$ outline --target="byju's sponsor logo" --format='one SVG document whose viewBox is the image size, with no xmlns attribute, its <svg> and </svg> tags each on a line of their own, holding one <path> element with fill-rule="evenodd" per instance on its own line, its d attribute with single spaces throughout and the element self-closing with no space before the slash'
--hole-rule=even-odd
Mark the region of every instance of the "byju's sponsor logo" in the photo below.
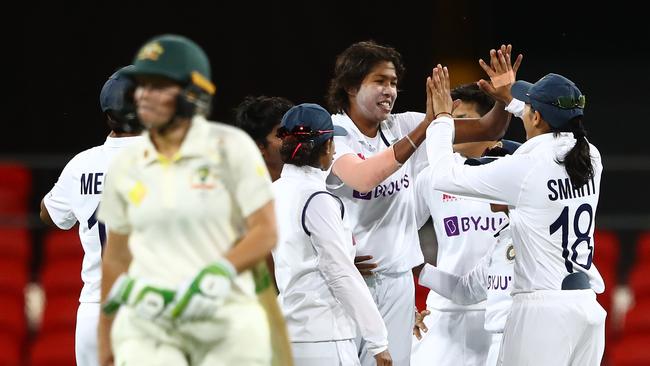
<svg viewBox="0 0 650 366">
<path fill-rule="evenodd" d="M 464 232 L 473 231 L 490 231 L 495 232 L 505 218 L 474 216 L 464 217 L 452 216 L 443 219 L 443 224 L 448 237 L 457 236 Z"/>
<path fill-rule="evenodd" d="M 460 235 L 460 232 L 458 222 L 458 217 L 456 216 L 451 216 L 453 217 L 449 217 L 445 218 L 443 222 L 447 236 L 451 237 L 452 236 L 456 236 Z"/>
<path fill-rule="evenodd" d="M 506 290 L 512 282 L 512 276 L 498 275 L 489 275 L 487 283 L 487 290 Z"/>
<path fill-rule="evenodd" d="M 410 177 L 406 173 L 402 178 L 388 183 L 383 183 L 374 188 L 373 190 L 367 193 L 363 193 L 353 190 L 353 198 L 361 199 L 366 200 L 370 200 L 374 198 L 389 197 L 393 195 L 410 186 Z"/>
</svg>

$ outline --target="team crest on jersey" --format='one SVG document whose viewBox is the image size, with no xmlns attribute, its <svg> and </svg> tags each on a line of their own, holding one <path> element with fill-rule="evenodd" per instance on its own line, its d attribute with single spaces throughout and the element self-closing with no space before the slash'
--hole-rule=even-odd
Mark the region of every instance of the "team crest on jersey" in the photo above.
<svg viewBox="0 0 650 366">
<path fill-rule="evenodd" d="M 148 60 L 157 61 L 160 56 L 164 51 L 161 45 L 157 42 L 149 43 L 142 47 L 137 56 L 137 60 Z"/>
<path fill-rule="evenodd" d="M 203 165 L 198 168 L 194 172 L 191 177 L 191 188 L 198 189 L 213 189 L 215 186 L 216 178 L 214 174 L 211 174 L 210 167 L 207 165 Z"/>
<path fill-rule="evenodd" d="M 515 252 L 514 247 L 511 243 L 507 248 L 506 251 L 506 256 L 507 260 L 511 261 L 514 260 L 515 256 Z"/>
<path fill-rule="evenodd" d="M 442 198 L 442 202 L 446 202 L 457 201 L 458 199 L 457 197 L 443 193 Z"/>
</svg>

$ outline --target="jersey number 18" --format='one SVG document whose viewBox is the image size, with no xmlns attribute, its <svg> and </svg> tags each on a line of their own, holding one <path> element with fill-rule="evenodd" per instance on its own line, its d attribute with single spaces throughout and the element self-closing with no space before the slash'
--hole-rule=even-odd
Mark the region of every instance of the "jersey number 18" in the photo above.
<svg viewBox="0 0 650 366">
<path fill-rule="evenodd" d="M 557 230 L 561 228 L 562 242 L 562 257 L 564 258 L 566 268 L 569 273 L 574 273 L 573 266 L 575 264 L 580 266 L 586 270 L 589 270 L 592 264 L 593 254 L 593 248 L 589 234 L 593 223 L 593 210 L 591 206 L 585 203 L 578 207 L 573 218 L 573 229 L 576 239 L 570 247 L 568 242 L 569 226 L 569 207 L 565 206 L 560 215 L 550 226 L 550 235 L 553 235 Z M 577 262 L 578 254 L 578 247 L 582 242 L 586 243 L 589 253 L 585 264 Z M 582 231 L 580 227 L 580 217 L 585 211 L 588 215 L 588 223 L 586 230 Z"/>
</svg>

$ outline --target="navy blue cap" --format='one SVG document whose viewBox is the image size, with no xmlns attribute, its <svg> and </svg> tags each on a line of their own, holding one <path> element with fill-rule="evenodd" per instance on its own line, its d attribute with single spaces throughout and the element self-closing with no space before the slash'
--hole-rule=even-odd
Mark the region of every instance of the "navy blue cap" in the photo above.
<svg viewBox="0 0 650 366">
<path fill-rule="evenodd" d="M 313 140 L 318 144 L 321 144 L 334 136 L 342 136 L 347 135 L 347 131 L 341 127 L 333 125 L 330 113 L 318 104 L 308 103 L 304 103 L 295 106 L 288 110 L 281 119 L 281 127 L 289 134 L 304 134 L 306 139 Z"/>
<path fill-rule="evenodd" d="M 582 116 L 584 112 L 585 97 L 574 83 L 565 77 L 554 73 L 549 73 L 534 84 L 524 81 L 516 81 L 511 88 L 511 92 L 513 97 L 526 103 L 531 104 L 534 109 L 540 112 L 543 119 L 553 127 L 560 128 L 564 126 L 572 119 L 578 116 Z"/>
<path fill-rule="evenodd" d="M 465 164 L 468 165 L 481 165 L 489 163 L 494 161 L 501 157 L 508 155 L 512 155 L 522 144 L 518 142 L 504 139 L 497 142 L 493 147 L 487 148 L 483 154 L 480 158 L 474 158 L 466 159 Z"/>
<path fill-rule="evenodd" d="M 101 90 L 100 97 L 100 104 L 103 112 L 107 112 L 108 110 L 121 111 L 125 109 L 125 94 L 127 90 L 135 86 L 133 80 L 125 75 L 125 72 L 132 71 L 134 68 L 133 64 L 122 68 L 117 71 L 106 81 Z"/>
</svg>

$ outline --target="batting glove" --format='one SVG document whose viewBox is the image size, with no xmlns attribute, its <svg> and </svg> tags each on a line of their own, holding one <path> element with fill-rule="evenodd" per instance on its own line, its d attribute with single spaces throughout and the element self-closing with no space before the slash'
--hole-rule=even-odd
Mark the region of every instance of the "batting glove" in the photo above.
<svg viewBox="0 0 650 366">
<path fill-rule="evenodd" d="M 181 321 L 206 319 L 213 317 L 218 308 L 222 306 L 230 292 L 232 279 L 237 275 L 236 270 L 229 261 L 223 259 L 204 268 L 192 279 L 185 284 L 181 286 L 177 293 L 177 299 L 172 307 L 171 312 L 172 319 L 176 319 Z"/>
<path fill-rule="evenodd" d="M 138 316 L 146 319 L 153 320 L 159 317 L 165 309 L 173 300 L 175 296 L 175 292 L 170 290 L 158 288 L 147 284 L 143 281 L 137 280 L 125 274 L 121 274 L 115 282 L 111 289 L 105 302 L 102 306 L 102 311 L 107 314 L 114 314 L 122 304 L 133 308 Z"/>
</svg>

